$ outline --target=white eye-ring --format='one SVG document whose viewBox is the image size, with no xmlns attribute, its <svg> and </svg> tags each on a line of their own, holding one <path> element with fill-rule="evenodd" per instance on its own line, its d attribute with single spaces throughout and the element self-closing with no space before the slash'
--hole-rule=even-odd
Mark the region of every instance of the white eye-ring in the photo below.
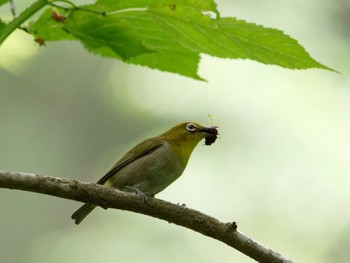
<svg viewBox="0 0 350 263">
<path fill-rule="evenodd" d="M 186 125 L 186 129 L 191 132 L 193 132 L 197 130 L 197 126 L 195 124 L 191 123 L 190 123 Z"/>
</svg>

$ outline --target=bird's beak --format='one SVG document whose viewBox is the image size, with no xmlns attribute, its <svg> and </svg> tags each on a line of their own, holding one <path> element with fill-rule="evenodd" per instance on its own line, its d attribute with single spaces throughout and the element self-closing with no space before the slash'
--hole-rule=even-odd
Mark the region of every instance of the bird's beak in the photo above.
<svg viewBox="0 0 350 263">
<path fill-rule="evenodd" d="M 218 129 L 217 131 L 218 126 L 212 126 L 208 127 L 204 127 L 198 131 L 202 132 L 201 133 L 205 135 L 205 137 L 216 136 L 218 135 Z"/>
</svg>

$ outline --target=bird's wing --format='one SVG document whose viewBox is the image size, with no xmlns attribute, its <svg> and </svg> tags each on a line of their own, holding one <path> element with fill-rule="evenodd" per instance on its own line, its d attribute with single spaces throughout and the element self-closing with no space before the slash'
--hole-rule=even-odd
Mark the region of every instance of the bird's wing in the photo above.
<svg viewBox="0 0 350 263">
<path fill-rule="evenodd" d="M 159 148 L 163 146 L 163 142 L 158 139 L 153 138 L 146 140 L 139 144 L 133 148 L 120 159 L 112 169 L 107 172 L 97 183 L 98 184 L 105 184 L 105 182 L 123 168 L 125 167 L 134 161 L 149 154 L 150 154 Z M 137 153 L 139 154 L 134 154 Z"/>
</svg>

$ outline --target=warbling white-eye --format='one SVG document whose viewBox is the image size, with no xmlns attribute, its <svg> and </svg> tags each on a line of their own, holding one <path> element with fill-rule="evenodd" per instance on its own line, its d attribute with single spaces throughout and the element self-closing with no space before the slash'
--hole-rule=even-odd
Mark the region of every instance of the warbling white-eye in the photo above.
<svg viewBox="0 0 350 263">
<path fill-rule="evenodd" d="M 128 192 L 135 192 L 142 195 L 148 194 L 153 196 L 163 190 L 176 180 L 183 172 L 188 162 L 190 156 L 193 150 L 200 141 L 205 137 L 205 144 L 209 145 L 215 142 L 218 132 L 216 126 L 208 127 L 204 127 L 196 123 L 190 122 L 186 122 L 177 125 L 160 135 L 146 140 L 138 144 L 124 155 L 97 183 Z M 79 224 L 97 205 L 86 203 L 71 216 L 75 223 Z"/>
</svg>

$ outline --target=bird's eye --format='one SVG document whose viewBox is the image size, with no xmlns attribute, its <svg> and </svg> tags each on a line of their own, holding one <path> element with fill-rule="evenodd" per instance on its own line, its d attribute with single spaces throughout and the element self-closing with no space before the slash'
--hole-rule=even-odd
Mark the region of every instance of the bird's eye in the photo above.
<svg viewBox="0 0 350 263">
<path fill-rule="evenodd" d="M 189 131 L 194 132 L 197 128 L 197 126 L 195 124 L 191 123 L 190 123 L 186 125 L 186 129 Z"/>
</svg>

